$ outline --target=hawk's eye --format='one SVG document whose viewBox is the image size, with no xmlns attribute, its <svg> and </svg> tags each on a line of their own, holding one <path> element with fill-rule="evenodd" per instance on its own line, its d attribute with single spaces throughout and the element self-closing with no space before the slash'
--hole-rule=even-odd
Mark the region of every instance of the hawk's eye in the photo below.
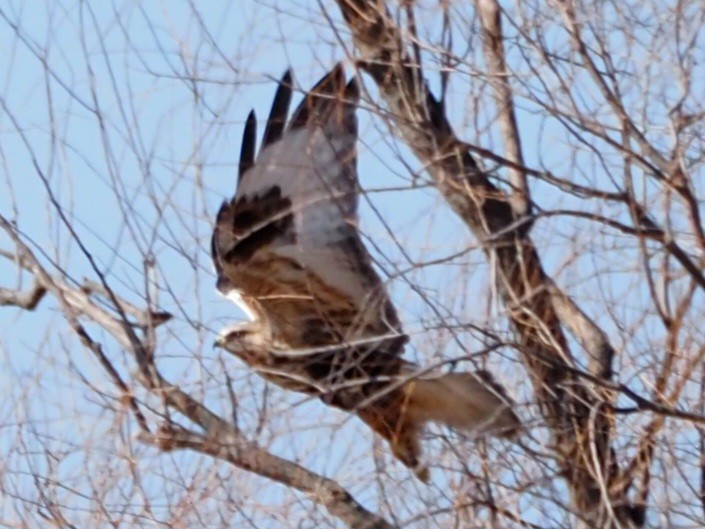
<svg viewBox="0 0 705 529">
<path fill-rule="evenodd" d="M 227 336 L 228 339 L 240 339 L 244 338 L 251 333 L 249 332 L 251 331 L 244 330 L 240 330 L 238 331 L 234 331 L 229 333 Z"/>
</svg>

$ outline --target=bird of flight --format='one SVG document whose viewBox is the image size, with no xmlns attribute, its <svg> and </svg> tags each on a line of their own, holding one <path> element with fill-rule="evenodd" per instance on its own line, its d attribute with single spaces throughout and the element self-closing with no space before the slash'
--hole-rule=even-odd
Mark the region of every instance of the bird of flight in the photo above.
<svg viewBox="0 0 705 529">
<path fill-rule="evenodd" d="M 360 95 L 356 79 L 346 82 L 343 67 L 338 64 L 305 95 L 303 100 L 287 121 L 293 84 L 290 70 L 280 80 L 259 150 L 256 156 L 256 119 L 253 111 L 248 117 L 243 136 L 236 194 L 218 212 L 211 248 L 219 291 L 240 305 L 252 320 L 223 328 L 215 343 L 241 359 L 261 376 L 283 388 L 319 397 L 326 404 L 354 413 L 372 429 L 388 441 L 394 456 L 426 482 L 429 472 L 422 462 L 419 438 L 426 423 L 434 422 L 464 431 L 508 437 L 516 435 L 520 425 L 509 398 L 488 372 L 426 373 L 402 357 L 407 340 L 396 312 L 361 238 L 357 209 L 360 189 L 356 164 L 357 121 L 356 112 Z"/>
</svg>

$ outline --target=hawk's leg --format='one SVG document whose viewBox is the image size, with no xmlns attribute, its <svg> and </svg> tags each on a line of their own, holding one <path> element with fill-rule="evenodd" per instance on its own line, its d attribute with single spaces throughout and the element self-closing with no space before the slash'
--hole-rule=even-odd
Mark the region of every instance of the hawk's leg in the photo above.
<svg viewBox="0 0 705 529">
<path fill-rule="evenodd" d="M 374 405 L 358 411 L 359 417 L 376 432 L 387 440 L 395 457 L 414 472 L 417 477 L 425 483 L 429 478 L 428 468 L 421 461 L 421 450 L 419 440 L 419 427 L 410 421 L 406 420 L 401 410 L 396 407 L 388 407 L 382 410 L 375 409 Z"/>
</svg>

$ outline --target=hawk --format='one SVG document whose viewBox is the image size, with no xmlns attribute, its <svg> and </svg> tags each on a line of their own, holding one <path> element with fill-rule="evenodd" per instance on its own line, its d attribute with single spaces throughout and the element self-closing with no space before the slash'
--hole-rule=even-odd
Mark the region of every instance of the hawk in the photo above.
<svg viewBox="0 0 705 529">
<path fill-rule="evenodd" d="M 504 437 L 514 437 L 521 425 L 503 388 L 486 372 L 428 373 L 402 357 L 407 340 L 395 309 L 363 243 L 359 229 L 358 208 L 359 185 L 356 164 L 358 85 L 355 79 L 346 83 L 343 67 L 339 64 L 311 89 L 287 122 L 292 93 L 292 73 L 287 71 L 279 83 L 257 157 L 256 152 L 256 116 L 251 111 L 245 124 L 235 197 L 223 203 L 217 215 L 211 247 L 219 291 L 240 305 L 252 320 L 225 327 L 215 343 L 236 356 L 265 379 L 285 389 L 315 396 L 327 404 L 353 413 L 389 443 L 393 455 L 425 481 L 429 475 L 421 460 L 420 435 L 428 421 L 477 434 L 489 433 Z"/>
</svg>

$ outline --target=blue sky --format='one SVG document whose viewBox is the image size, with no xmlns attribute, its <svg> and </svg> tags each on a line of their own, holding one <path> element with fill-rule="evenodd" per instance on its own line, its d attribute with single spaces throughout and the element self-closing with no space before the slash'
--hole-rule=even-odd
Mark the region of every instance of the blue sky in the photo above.
<svg viewBox="0 0 705 529">
<path fill-rule="evenodd" d="M 456 500 L 444 485 L 458 477 L 444 474 L 430 491 L 420 489 L 403 469 L 381 456 L 384 468 L 398 478 L 398 490 L 386 493 L 372 477 L 359 481 L 359 468 L 371 468 L 370 447 L 380 445 L 353 419 L 336 428 L 343 415 L 277 390 L 269 391 L 237 362 L 210 349 L 214 334 L 223 325 L 242 316 L 232 304 L 216 297 L 208 246 L 213 215 L 221 201 L 232 192 L 243 121 L 252 107 L 262 119 L 268 111 L 276 79 L 291 65 L 301 88 L 306 88 L 337 61 L 348 61 L 346 33 L 336 34 L 315 3 L 202 2 L 196 11 L 189 2 L 12 2 L 0 5 L 0 46 L 10 59 L 0 71 L 0 190 L 0 211 L 14 220 L 46 264 L 65 269 L 74 282 L 97 275 L 51 203 L 51 196 L 62 204 L 65 217 L 118 293 L 140 305 L 148 293 L 158 306 L 175 314 L 175 320 L 160 330 L 159 354 L 164 372 L 226 414 L 229 405 L 224 390 L 224 366 L 237 383 L 241 420 L 253 435 L 279 453 L 340 479 L 370 508 L 384 508 L 382 497 L 412 495 L 408 505 L 396 504 L 402 517 L 417 514 L 421 498 L 449 507 Z M 147 491 L 168 517 L 180 487 L 200 473 L 217 475 L 238 491 L 260 490 L 257 500 L 241 500 L 256 514 L 259 501 L 273 505 L 295 501 L 278 487 L 186 453 L 162 455 L 131 442 L 128 423 L 104 412 L 101 392 L 114 393 L 110 383 L 69 332 L 52 300 L 46 300 L 34 314 L 6 308 L 0 309 L 0 389 L 9 397 L 0 403 L 0 453 L 7 449 L 9 468 L 23 471 L 34 464 L 42 475 L 53 472 L 40 450 L 42 444 L 63 455 L 55 472 L 85 488 L 85 467 L 104 461 L 105 453 L 116 459 L 107 469 L 121 470 L 126 452 L 139 455 Z M 361 203 L 362 228 L 412 338 L 407 357 L 427 362 L 449 359 L 483 347 L 480 333 L 434 329 L 438 326 L 473 323 L 509 335 L 488 276 L 485 259 L 470 234 L 427 183 L 420 166 L 369 106 L 361 111 L 359 173 L 367 193 Z M 662 335 L 651 316 L 641 319 L 645 294 L 632 241 L 568 219 L 541 221 L 533 232 L 547 268 L 612 335 L 616 346 L 629 352 L 661 347 Z M 555 122 L 540 115 L 533 104 L 519 100 L 519 117 L 529 165 L 546 167 L 581 182 L 610 187 L 610 175 L 590 158 L 589 148 L 574 158 L 567 154 L 572 139 Z M 501 151 L 490 107 L 474 106 L 468 95 L 481 82 L 465 70 L 453 80 L 448 106 L 451 119 L 464 139 Z M 528 404 L 529 383 L 512 350 L 504 350 L 489 359 L 491 367 L 523 404 L 524 417 L 536 420 Z M 542 183 L 532 182 L 534 198 L 543 207 L 591 207 Z M 459 458 L 440 443 L 430 443 L 429 456 L 437 466 L 455 467 L 462 458 L 477 466 L 470 443 L 461 446 Z M 127 375 L 130 360 L 98 329 L 89 326 Z M 0 260 L 1 286 L 14 287 L 19 276 L 9 263 Z M 626 380 L 641 384 L 639 358 L 627 356 Z M 20 476 L 13 485 L 20 495 L 35 495 L 32 479 Z M 516 466 L 516 453 L 501 444 L 490 449 L 504 451 L 500 468 Z M 19 431 L 37 455 L 13 453 Z M 155 258 L 153 281 L 145 281 L 145 255 Z M 36 432 L 16 425 L 25 417 L 37 422 Z M 594 94 L 583 79 L 586 106 Z M 442 265 L 430 262 L 463 252 Z M 78 495 L 64 492 L 69 500 L 84 505 Z M 214 502 L 222 499 L 223 490 L 212 492 Z M 584 159 L 585 172 L 571 172 Z M 9 248 L 7 239 L 0 235 L 0 248 Z M 117 498 L 123 484 L 108 491 Z M 365 83 L 374 102 L 374 87 Z M 644 195 L 654 192 L 644 182 Z"/>
<path fill-rule="evenodd" d="M 159 354 L 164 372 L 227 413 L 222 371 L 225 364 L 239 387 L 240 421 L 254 431 L 262 416 L 262 383 L 237 362 L 210 349 L 218 327 L 242 316 L 237 309 L 216 295 L 208 248 L 212 218 L 221 200 L 232 193 L 242 122 L 251 108 L 266 117 L 274 88 L 273 80 L 291 65 L 301 86 L 307 87 L 344 55 L 320 17 L 313 31 L 305 15 L 289 16 L 249 4 L 219 8 L 199 6 L 198 17 L 185 3 L 136 5 L 131 3 L 110 5 L 77 4 L 36 11 L 19 2 L 2 7 L 1 47 L 12 52 L 0 79 L 6 112 L 0 119 L 4 180 L 12 192 L 0 195 L 2 213 L 12 217 L 45 263 L 54 263 L 78 283 L 97 274 L 49 202 L 52 196 L 63 205 L 65 217 L 120 295 L 139 304 L 145 299 L 144 255 L 155 256 L 157 283 L 149 288 L 160 308 L 175 313 L 175 321 L 161 330 Z M 11 309 L 0 310 L 0 385 L 9 397 L 0 408 L 0 444 L 8 453 L 8 467 L 17 477 L 8 487 L 21 497 L 36 497 L 35 485 L 23 472 L 60 476 L 79 491 L 87 486 L 81 470 L 102 461 L 100 453 L 139 452 L 154 509 L 177 493 L 170 490 L 176 467 L 188 476 L 209 469 L 260 490 L 253 504 L 287 502 L 281 488 L 188 454 L 162 455 L 139 445 L 112 446 L 108 436 L 117 429 L 129 440 L 130 426 L 103 412 L 104 397 L 93 397 L 92 390 L 114 394 L 111 384 L 64 324 L 54 301 L 47 298 L 33 314 Z M 384 192 L 385 188 L 409 187 L 409 170 L 390 152 L 388 127 L 361 112 L 360 172 L 363 185 L 372 191 L 362 205 L 363 226 L 381 266 L 389 275 L 416 266 L 402 259 L 402 248 L 415 260 L 422 261 L 457 252 L 471 241 L 469 235 L 430 189 Z M 374 489 L 356 479 L 360 468 L 369 467 L 372 436 L 353 420 L 277 390 L 266 394 L 267 421 L 258 438 L 276 452 L 302 462 L 327 475 L 339 476 L 372 509 L 380 500 Z M 427 274 L 424 294 L 433 300 L 455 277 L 421 269 L 392 282 L 390 286 L 416 344 L 440 339 L 439 353 L 458 350 L 446 337 L 423 331 L 422 320 L 429 308 L 405 283 Z M 127 376 L 130 362 L 99 329 L 88 325 Z M 13 451 L 19 430 L 15 425 L 26 419 L 37 422 L 37 431 L 23 433 L 33 455 Z M 62 491 L 67 504 L 90 510 L 92 504 L 78 495 Z M 43 445 L 62 455 L 55 471 L 41 455 Z M 17 276 L 12 267 L 2 261 L 0 273 L 14 287 Z M 393 463 L 389 469 L 415 491 L 406 471 Z M 454 312 L 455 299 L 433 306 L 447 317 Z M 413 170 L 419 166 L 399 144 L 393 144 Z M 317 37 L 327 37 L 327 45 L 312 45 Z M 326 454 L 321 455 L 318 439 L 323 437 Z M 122 468 L 117 455 L 109 468 Z M 345 427 L 330 429 L 344 418 Z M 276 25 L 277 34 L 262 29 Z M 121 486 L 109 489 L 113 498 Z M 470 347 L 480 346 L 464 336 Z M 32 388 L 32 399 L 22 388 Z M 2 515 L 12 520 L 12 509 Z"/>
</svg>

